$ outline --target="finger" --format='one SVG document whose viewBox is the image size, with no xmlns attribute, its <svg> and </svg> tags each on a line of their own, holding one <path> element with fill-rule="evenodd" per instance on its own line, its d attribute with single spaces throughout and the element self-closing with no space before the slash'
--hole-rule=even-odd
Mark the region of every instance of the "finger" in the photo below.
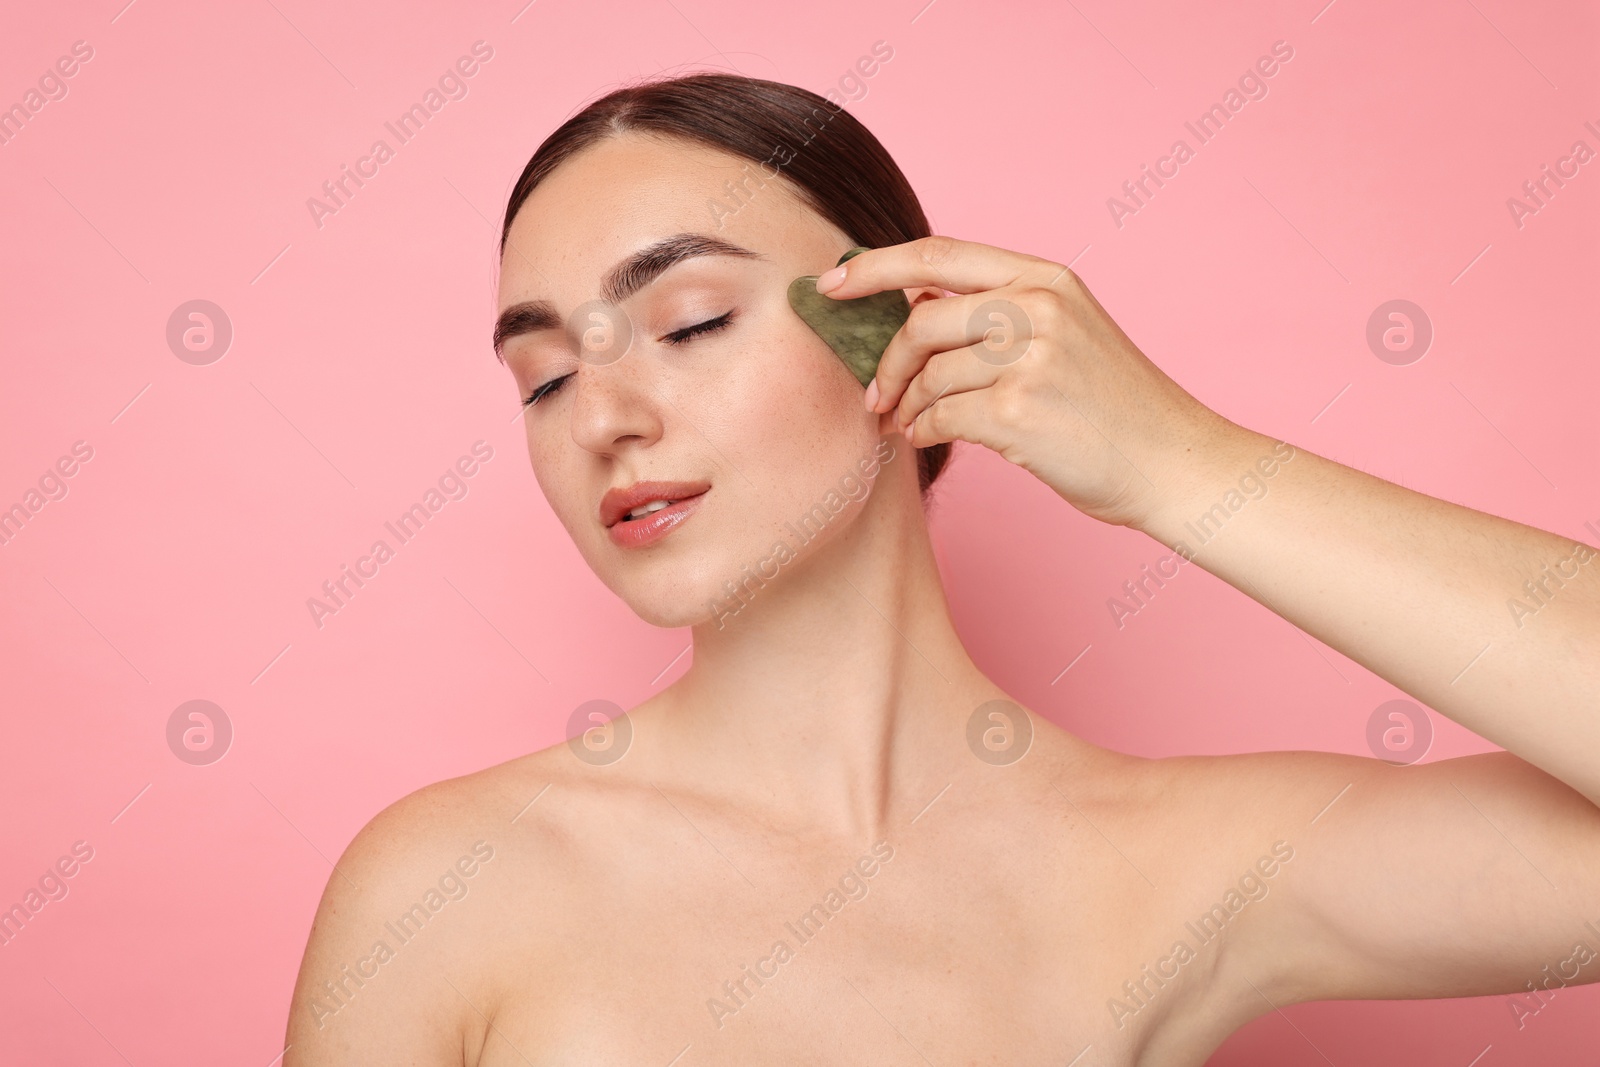
<svg viewBox="0 0 1600 1067">
<path fill-rule="evenodd" d="M 996 383 L 1003 368 L 977 358 L 971 348 L 964 347 L 934 354 L 911 381 L 893 411 L 897 427 L 909 424 L 936 401 L 952 395 L 986 388 Z"/>
<path fill-rule="evenodd" d="M 839 299 L 855 298 L 889 290 L 936 286 L 957 293 L 971 293 L 1009 285 L 1028 272 L 1037 272 L 1041 259 L 993 246 L 937 235 L 862 252 L 841 266 L 822 274 L 818 280 L 818 291 Z"/>
<path fill-rule="evenodd" d="M 984 407 L 988 394 L 980 390 L 944 395 L 923 410 L 902 433 L 913 447 L 923 448 L 958 439 L 983 444 L 980 438 L 985 416 Z"/>
<path fill-rule="evenodd" d="M 1016 361 L 1032 341 L 1032 319 L 1006 293 L 1020 296 L 1012 288 L 957 296 L 926 299 L 915 305 L 906 323 L 889 340 L 875 373 L 879 395 L 873 411 L 887 411 L 901 401 L 902 393 L 931 357 L 939 352 L 967 349 L 984 361 L 1000 366 Z"/>
</svg>

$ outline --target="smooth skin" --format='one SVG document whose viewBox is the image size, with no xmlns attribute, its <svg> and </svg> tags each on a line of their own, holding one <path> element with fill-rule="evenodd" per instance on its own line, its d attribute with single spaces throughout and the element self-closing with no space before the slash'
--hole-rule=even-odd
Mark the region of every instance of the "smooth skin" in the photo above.
<svg viewBox="0 0 1600 1067">
<path fill-rule="evenodd" d="M 1032 747 L 1007 766 L 977 759 L 966 736 L 975 709 L 1008 696 L 971 663 L 945 604 L 908 446 L 958 439 L 999 451 L 1085 513 L 1179 547 L 1186 522 L 1207 511 L 1279 445 L 1208 410 L 1143 356 L 1068 268 L 1041 258 L 940 236 L 871 251 L 827 272 L 852 241 L 773 180 L 728 218 L 706 212 L 745 162 L 700 146 L 627 133 L 565 162 L 519 211 L 501 267 L 500 308 L 549 299 L 565 316 L 598 295 L 612 265 L 672 233 L 714 234 L 759 256 L 699 255 L 674 264 L 622 302 L 635 346 L 613 363 L 585 362 L 559 327 L 509 338 L 502 353 L 522 398 L 566 375 L 525 414 L 530 460 L 548 502 L 597 576 L 648 623 L 693 628 L 693 663 L 680 679 L 627 713 L 633 738 L 615 763 L 586 763 L 565 743 L 417 791 L 381 812 L 352 840 L 323 892 L 289 1011 L 286 1064 L 952 1064 L 1195 1065 L 1247 1020 L 1301 1000 L 1517 994 L 1557 973 L 1569 985 L 1600 979 L 1600 557 L 1582 565 L 1520 629 L 1505 602 L 1573 552 L 1573 541 L 1406 490 L 1300 450 L 1192 561 L 1506 751 L 1412 766 L 1310 751 L 1145 760 L 1094 747 L 1031 713 Z M 808 273 L 839 298 L 901 287 L 914 307 L 868 394 L 786 304 L 787 282 Z M 701 508 L 662 542 L 636 551 L 611 544 L 595 513 L 604 491 L 645 479 L 710 481 Z M 894 450 L 870 486 L 735 610 L 724 589 L 881 442 Z M 973 307 L 1003 298 L 1031 322 L 1032 341 L 1013 361 L 977 359 Z M 391 928 L 415 904 L 425 922 L 402 942 Z M 724 329 L 670 340 L 732 309 Z"/>
</svg>

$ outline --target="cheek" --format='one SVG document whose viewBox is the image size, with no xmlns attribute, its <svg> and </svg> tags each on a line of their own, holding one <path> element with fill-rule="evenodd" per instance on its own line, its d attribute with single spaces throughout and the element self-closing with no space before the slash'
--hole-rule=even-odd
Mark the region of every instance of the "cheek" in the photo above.
<svg viewBox="0 0 1600 1067">
<path fill-rule="evenodd" d="M 789 398 L 783 418 L 787 431 L 814 463 L 827 459 L 827 467 L 815 471 L 819 477 L 837 478 L 837 469 L 849 464 L 872 447 L 876 439 L 876 416 L 868 415 L 863 405 L 864 390 L 852 374 L 825 343 L 808 333 L 804 342 L 810 360 L 804 384 Z"/>
<path fill-rule="evenodd" d="M 576 544 L 582 547 L 584 534 L 589 531 L 585 524 L 590 518 L 586 508 L 598 505 L 598 501 L 581 501 L 574 496 L 578 487 L 584 484 L 581 471 L 576 468 L 577 455 L 569 435 L 565 451 L 545 438 L 543 431 L 529 429 L 527 433 L 529 461 L 537 484 L 546 502 Z"/>
<path fill-rule="evenodd" d="M 847 450 L 872 427 L 861 403 L 862 388 L 827 345 L 801 323 L 772 331 L 763 339 L 752 341 L 746 356 L 698 401 L 710 421 L 728 433 L 735 447 L 756 448 L 788 467 L 797 459 L 814 464 L 842 448 Z"/>
</svg>

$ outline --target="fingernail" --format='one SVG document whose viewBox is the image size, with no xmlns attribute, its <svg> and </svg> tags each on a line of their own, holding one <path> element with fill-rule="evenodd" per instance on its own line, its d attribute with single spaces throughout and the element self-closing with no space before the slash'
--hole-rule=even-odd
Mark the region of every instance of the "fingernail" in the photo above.
<svg viewBox="0 0 1600 1067">
<path fill-rule="evenodd" d="M 866 410 L 870 412 L 875 410 L 880 396 L 880 392 L 878 384 L 875 378 L 868 385 L 865 395 L 865 402 Z"/>
<path fill-rule="evenodd" d="M 819 293 L 826 294 L 841 285 L 847 273 L 847 267 L 842 266 L 830 270 L 818 277 L 816 288 Z"/>
</svg>

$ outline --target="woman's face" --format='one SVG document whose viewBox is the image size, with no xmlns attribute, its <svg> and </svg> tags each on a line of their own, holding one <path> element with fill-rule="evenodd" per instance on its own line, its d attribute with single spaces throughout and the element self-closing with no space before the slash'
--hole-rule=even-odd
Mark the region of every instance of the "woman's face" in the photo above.
<svg viewBox="0 0 1600 1067">
<path fill-rule="evenodd" d="M 629 134 L 607 140 L 566 161 L 541 183 L 514 218 L 501 266 L 500 315 L 527 302 L 548 301 L 553 317 L 525 313 L 500 350 L 522 399 L 538 394 L 522 415 L 533 469 L 545 496 L 594 572 L 641 617 L 658 626 L 690 626 L 740 606 L 728 584 L 805 567 L 805 558 L 856 520 L 865 491 L 862 462 L 876 463 L 878 417 L 863 410 L 861 386 L 821 339 L 788 306 L 786 291 L 792 278 L 829 270 L 852 242 L 753 162 L 674 139 Z M 637 543 L 626 519 L 609 528 L 601 513 L 606 492 L 648 481 L 691 483 L 677 492 L 707 487 L 665 535 Z M 631 285 L 612 272 L 632 255 L 682 234 L 729 243 L 750 252 L 664 256 L 666 270 L 634 271 Z M 830 494 L 855 497 L 823 524 L 813 520 L 805 545 L 794 531 Z M 914 452 L 895 436 L 896 457 L 880 475 L 914 465 Z M 795 555 L 787 560 L 775 548 L 780 540 Z"/>
</svg>

